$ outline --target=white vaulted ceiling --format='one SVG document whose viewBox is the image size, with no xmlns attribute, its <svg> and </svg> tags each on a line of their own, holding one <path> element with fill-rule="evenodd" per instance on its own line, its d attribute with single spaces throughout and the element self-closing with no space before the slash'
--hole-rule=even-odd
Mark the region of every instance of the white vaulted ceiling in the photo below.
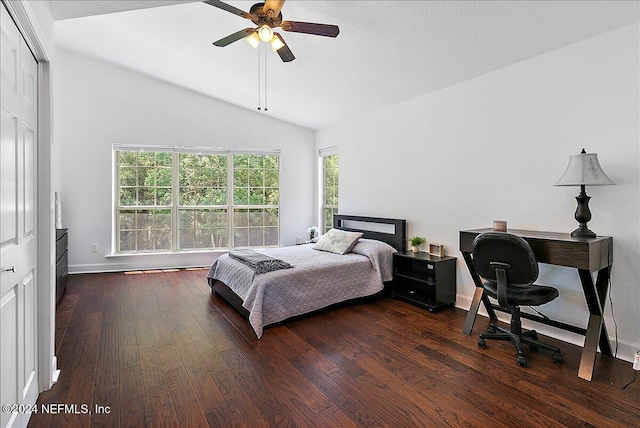
<svg viewBox="0 0 640 428">
<path fill-rule="evenodd" d="M 281 32 L 296 58 L 292 63 L 282 63 L 276 53 L 268 53 L 268 112 L 263 114 L 313 129 L 318 129 L 440 89 L 611 30 L 640 21 L 639 3 L 635 1 L 323 1 L 288 0 L 282 10 L 284 19 L 332 24 L 340 26 L 340 35 L 335 39 L 303 34 Z M 87 55 L 137 71 L 241 107 L 257 111 L 257 53 L 242 39 L 224 48 L 213 47 L 212 42 L 241 29 L 253 26 L 250 21 L 200 2 L 170 1 L 61 1 L 50 1 L 55 22 L 56 44 L 65 49 Z M 229 1 L 235 7 L 248 11 L 254 1 Z"/>
</svg>

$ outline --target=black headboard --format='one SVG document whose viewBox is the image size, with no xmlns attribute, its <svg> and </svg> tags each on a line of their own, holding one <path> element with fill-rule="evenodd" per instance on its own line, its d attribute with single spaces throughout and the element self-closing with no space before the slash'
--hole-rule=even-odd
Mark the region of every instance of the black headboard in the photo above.
<svg viewBox="0 0 640 428">
<path fill-rule="evenodd" d="M 394 219 L 334 214 L 333 223 L 333 227 L 341 230 L 362 232 L 364 238 L 378 240 L 387 243 L 399 251 L 405 251 L 407 238 L 406 233 L 406 220 L 402 219 Z"/>
</svg>

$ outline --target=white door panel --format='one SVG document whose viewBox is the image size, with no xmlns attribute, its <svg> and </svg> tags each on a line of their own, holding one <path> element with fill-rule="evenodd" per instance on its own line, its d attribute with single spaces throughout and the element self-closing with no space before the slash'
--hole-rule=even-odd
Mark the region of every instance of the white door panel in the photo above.
<svg viewBox="0 0 640 428">
<path fill-rule="evenodd" d="M 37 306 L 36 291 L 34 277 L 34 271 L 28 273 L 21 283 L 23 299 L 24 338 L 22 354 L 23 354 L 23 366 L 21 383 L 22 387 L 22 401 L 25 403 L 34 403 L 37 399 Z"/>
<path fill-rule="evenodd" d="M 23 238 L 27 239 L 35 234 L 35 214 L 34 210 L 35 196 L 35 131 L 23 126 L 22 160 L 23 176 L 22 196 L 23 232 Z"/>
<path fill-rule="evenodd" d="M 18 323 L 18 301 L 16 291 L 13 289 L 7 293 L 0 297 L 0 343 L 3 343 L 0 347 L 0 393 L 2 397 L 2 404 L 9 403 L 18 403 L 18 388 L 17 355 L 16 351 Z M 1 426 L 5 427 L 12 423 L 17 415 L 3 412 L 0 412 L 0 418 Z M 6 346 L 10 344 L 14 346 Z"/>
<path fill-rule="evenodd" d="M 17 182 L 17 141 L 15 138 L 18 132 L 18 119 L 9 111 L 4 108 L 4 96 L 2 96 L 2 107 L 0 111 L 0 159 L 2 159 L 2 164 L 0 167 L 0 178 L 1 182 L 0 193 L 0 212 L 1 218 L 0 249 L 4 250 L 13 245 L 17 245 L 17 190 L 16 186 Z M 4 79 L 1 93 L 4 95 L 5 90 Z M 9 160 L 14 160 L 14 162 L 9 162 Z"/>
</svg>

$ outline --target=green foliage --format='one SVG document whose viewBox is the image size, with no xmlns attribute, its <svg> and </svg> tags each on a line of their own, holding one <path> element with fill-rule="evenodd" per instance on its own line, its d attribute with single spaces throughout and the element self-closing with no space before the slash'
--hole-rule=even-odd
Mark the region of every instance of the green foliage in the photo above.
<svg viewBox="0 0 640 428">
<path fill-rule="evenodd" d="M 323 160 L 324 167 L 329 169 L 338 170 L 339 163 L 339 159 L 338 154 L 334 154 L 332 155 L 325 156 L 324 155 Z"/>
<path fill-rule="evenodd" d="M 172 200 L 171 189 L 171 154 L 160 152 L 118 152 L 119 170 L 120 206 L 165 206 L 170 205 Z"/>
<path fill-rule="evenodd" d="M 179 248 L 184 249 L 228 247 L 227 209 L 181 209 L 179 212 L 179 237 L 178 242 Z"/>
<path fill-rule="evenodd" d="M 408 239 L 410 240 L 411 246 L 419 246 L 426 242 L 425 238 L 418 236 L 414 236 Z"/>
<path fill-rule="evenodd" d="M 323 201 L 324 205 L 337 207 L 338 203 L 338 177 L 339 173 L 338 164 L 338 154 L 326 156 L 323 157 Z"/>
<path fill-rule="evenodd" d="M 324 228 L 323 233 L 325 233 L 333 227 L 333 215 L 338 213 L 338 208 L 329 208 L 325 207 L 323 210 Z"/>
<path fill-rule="evenodd" d="M 151 210 L 120 210 L 119 215 L 120 251 L 165 251 L 171 249 L 171 210 L 167 209 L 155 209 Z"/>
<path fill-rule="evenodd" d="M 279 180 L 278 157 L 269 155 L 234 155 L 234 170 L 233 174 L 234 186 L 234 191 L 233 200 L 235 205 L 279 205 Z"/>
<path fill-rule="evenodd" d="M 211 155 L 184 153 L 179 157 L 179 203 L 184 206 L 219 205 L 227 205 L 227 159 L 226 155 Z"/>
</svg>

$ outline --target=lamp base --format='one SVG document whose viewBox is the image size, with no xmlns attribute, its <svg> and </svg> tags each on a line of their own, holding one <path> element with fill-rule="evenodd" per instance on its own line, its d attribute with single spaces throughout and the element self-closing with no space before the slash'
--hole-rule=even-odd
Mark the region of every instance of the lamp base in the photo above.
<svg viewBox="0 0 640 428">
<path fill-rule="evenodd" d="M 591 198 L 586 194 L 585 189 L 585 185 L 581 185 L 581 191 L 579 195 L 575 198 L 577 202 L 577 208 L 575 214 L 575 218 L 579 224 L 579 228 L 573 231 L 571 234 L 572 237 L 587 237 L 592 238 L 597 237 L 595 233 L 588 229 L 587 222 L 591 220 L 591 213 L 588 205 Z"/>
<path fill-rule="evenodd" d="M 584 228 L 579 228 L 573 231 L 571 234 L 572 237 L 583 237 L 594 238 L 598 235 L 586 227 Z"/>
</svg>

